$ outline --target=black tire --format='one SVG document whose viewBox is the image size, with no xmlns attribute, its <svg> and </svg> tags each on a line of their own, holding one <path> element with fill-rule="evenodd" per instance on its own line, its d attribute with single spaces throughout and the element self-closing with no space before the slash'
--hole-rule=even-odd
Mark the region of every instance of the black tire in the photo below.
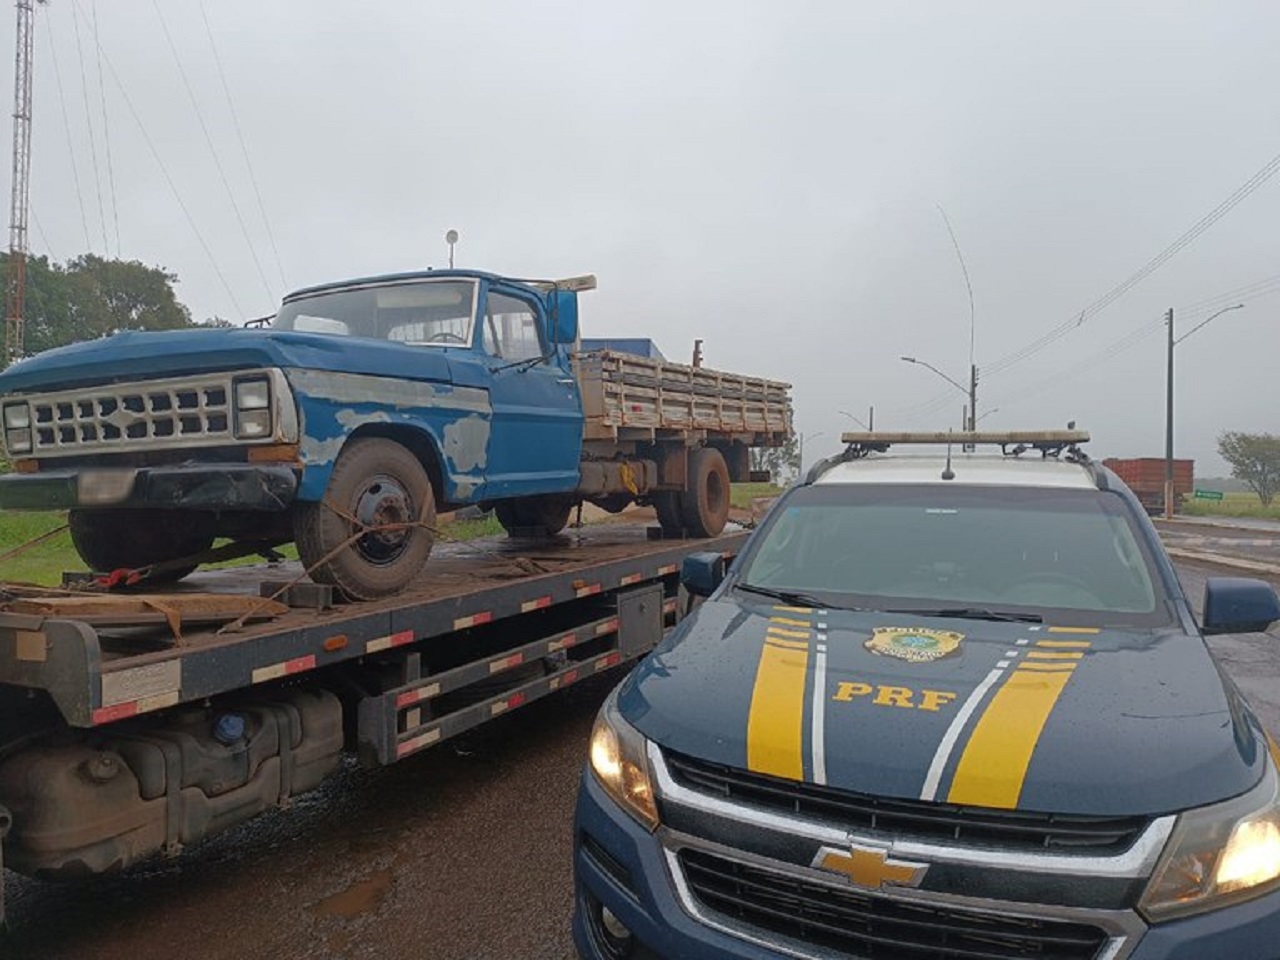
<svg viewBox="0 0 1280 960">
<path fill-rule="evenodd" d="M 77 553 L 91 570 L 101 573 L 122 569 L 138 569 L 201 553 L 209 549 L 214 542 L 213 519 L 211 515 L 185 510 L 147 510 L 126 508 L 111 510 L 74 509 L 69 512 L 68 521 L 72 543 Z M 198 565 L 193 563 L 151 574 L 147 579 L 151 583 L 178 581 L 195 570 Z"/>
<path fill-rule="evenodd" d="M 509 536 L 522 537 L 534 536 L 538 538 L 554 536 L 562 531 L 567 525 L 574 506 L 573 502 L 567 498 L 554 496 L 540 496 L 522 499 L 503 501 L 495 505 L 495 515 Z"/>
<path fill-rule="evenodd" d="M 685 532 L 683 513 L 683 494 L 679 491 L 659 491 L 651 494 L 650 501 L 655 510 L 661 529 L 666 536 L 674 538 L 682 537 Z"/>
<path fill-rule="evenodd" d="M 435 502 L 429 476 L 415 455 L 400 444 L 383 437 L 353 439 L 343 448 L 332 471 L 323 502 L 297 504 L 294 513 L 294 534 L 300 558 L 314 581 L 333 585 L 351 600 L 370 600 L 400 592 L 418 573 L 430 554 L 434 542 Z M 342 549 L 338 549 L 360 530 L 360 524 L 370 527 L 413 523 L 421 525 L 380 532 L 369 532 Z"/>
<path fill-rule="evenodd" d="M 730 482 L 728 468 L 723 456 L 719 450 L 708 447 L 689 452 L 686 488 L 682 498 L 682 509 L 684 524 L 690 535 L 696 537 L 708 537 L 720 535 L 727 521 L 730 504 Z"/>
</svg>

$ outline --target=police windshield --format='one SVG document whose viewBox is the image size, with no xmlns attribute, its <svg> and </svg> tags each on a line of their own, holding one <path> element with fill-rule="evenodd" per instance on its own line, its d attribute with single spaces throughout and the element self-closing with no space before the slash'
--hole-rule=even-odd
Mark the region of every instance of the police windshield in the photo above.
<svg viewBox="0 0 1280 960">
<path fill-rule="evenodd" d="M 904 611 L 941 615 L 967 610 L 982 612 L 984 619 L 1070 621 L 1083 625 L 1161 626 L 1175 622 L 1169 600 L 1141 530 L 1121 498 L 1100 491 L 946 485 L 907 486 L 823 484 L 796 489 L 773 512 L 739 571 L 737 582 L 768 590 L 811 595 L 835 607 Z"/>
</svg>

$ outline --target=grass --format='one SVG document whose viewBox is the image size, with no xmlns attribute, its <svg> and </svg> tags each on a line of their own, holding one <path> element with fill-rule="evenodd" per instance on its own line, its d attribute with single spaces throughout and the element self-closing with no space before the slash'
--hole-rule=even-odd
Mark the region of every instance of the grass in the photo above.
<svg viewBox="0 0 1280 960">
<path fill-rule="evenodd" d="M 731 485 L 731 505 L 736 508 L 745 509 L 750 507 L 752 499 L 764 497 L 776 497 L 782 492 L 782 488 L 769 483 L 738 483 Z"/>
<path fill-rule="evenodd" d="M 1269 507 L 1264 507 L 1255 493 L 1249 492 L 1242 493 L 1226 493 L 1222 501 L 1200 500 L 1189 497 L 1184 499 L 1179 513 L 1191 516 L 1237 518 L 1258 518 L 1280 520 L 1280 499 L 1274 500 Z"/>
</svg>

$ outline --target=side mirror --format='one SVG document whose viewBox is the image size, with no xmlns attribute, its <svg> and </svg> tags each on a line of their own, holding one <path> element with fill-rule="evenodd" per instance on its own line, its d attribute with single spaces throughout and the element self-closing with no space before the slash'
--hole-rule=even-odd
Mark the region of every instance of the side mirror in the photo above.
<svg viewBox="0 0 1280 960">
<path fill-rule="evenodd" d="M 723 582 L 725 575 L 725 561 L 722 554 L 714 552 L 700 552 L 686 556 L 683 561 L 681 573 L 681 583 L 690 594 L 702 597 L 709 596 Z"/>
<path fill-rule="evenodd" d="M 1207 635 L 1234 633 L 1265 632 L 1280 616 L 1280 599 L 1271 585 L 1263 581 L 1249 578 L 1215 577 L 1207 579 L 1204 596 L 1202 632 Z"/>
<path fill-rule="evenodd" d="M 552 300 L 551 339 L 558 344 L 573 344 L 577 341 L 579 332 L 577 295 L 574 290 L 552 290 Z"/>
</svg>

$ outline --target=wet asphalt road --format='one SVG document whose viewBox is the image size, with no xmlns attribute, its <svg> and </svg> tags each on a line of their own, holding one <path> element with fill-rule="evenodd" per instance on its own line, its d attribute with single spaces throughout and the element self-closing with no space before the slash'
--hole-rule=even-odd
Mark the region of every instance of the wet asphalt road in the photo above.
<svg viewBox="0 0 1280 960">
<path fill-rule="evenodd" d="M 430 958 L 434 960 L 570 960 L 574 955 L 569 930 L 571 907 L 571 816 L 592 718 L 605 693 L 623 675 L 616 671 L 494 722 L 459 740 L 387 769 L 368 771 L 351 766 L 322 789 L 298 800 L 290 811 L 273 813 L 178 858 L 79 886 L 40 884 L 7 874 L 11 930 L 0 941 L 0 956 L 29 960 L 240 960 L 244 958 Z M 1212 638 L 1213 648 L 1273 734 L 1280 734 L 1280 635 Z M 1192 564 L 1179 565 L 1185 588 L 1198 604 L 1206 574 L 1226 572 Z"/>
</svg>

